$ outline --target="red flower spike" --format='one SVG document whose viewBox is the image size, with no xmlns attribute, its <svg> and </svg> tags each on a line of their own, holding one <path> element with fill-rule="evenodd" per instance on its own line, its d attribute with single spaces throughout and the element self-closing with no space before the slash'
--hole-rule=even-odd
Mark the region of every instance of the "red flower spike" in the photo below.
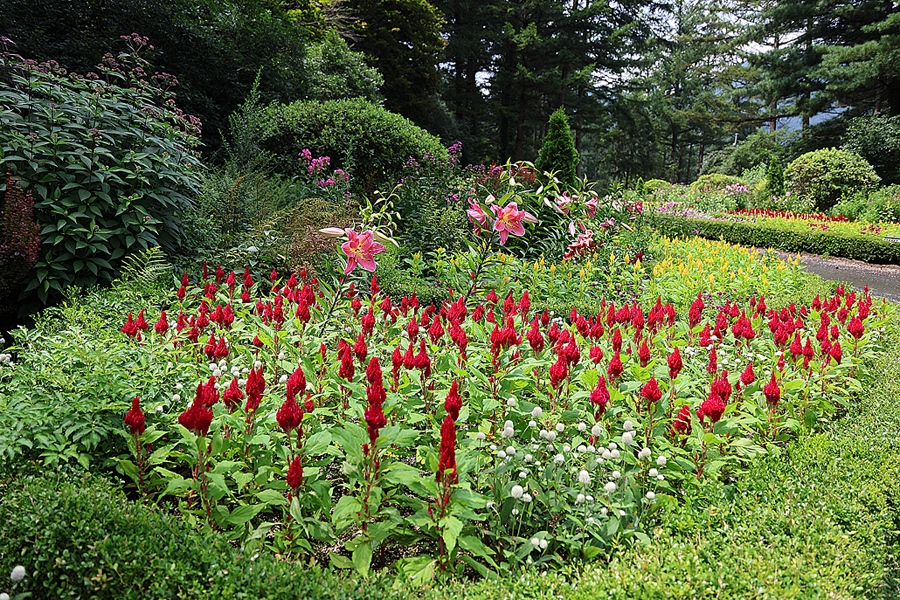
<svg viewBox="0 0 900 600">
<path fill-rule="evenodd" d="M 830 356 L 835 360 L 837 364 L 840 364 L 842 359 L 842 350 L 839 341 L 836 341 L 830 350 Z"/>
<path fill-rule="evenodd" d="M 418 334 L 419 328 L 419 323 L 414 315 L 409 322 L 406 328 L 407 333 L 411 341 L 415 341 Z"/>
<path fill-rule="evenodd" d="M 441 428 L 441 434 L 440 455 L 438 469 L 436 476 L 436 481 L 443 483 L 454 484 L 458 482 L 458 477 L 456 471 L 455 449 L 456 443 L 456 431 L 454 419 L 448 413 L 443 422 Z"/>
<path fill-rule="evenodd" d="M 858 316 L 855 316 L 850 322 L 847 326 L 847 331 L 857 340 L 861 338 L 864 333 L 865 328 Z"/>
<path fill-rule="evenodd" d="M 301 424 L 303 416 L 303 411 L 297 403 L 295 397 L 287 397 L 276 413 L 276 419 L 279 425 L 288 436 Z"/>
<path fill-rule="evenodd" d="M 676 347 L 667 359 L 669 370 L 670 379 L 675 380 L 683 367 L 683 362 L 681 357 L 679 348 Z"/>
<path fill-rule="evenodd" d="M 602 350 L 599 346 L 594 346 L 590 348 L 589 357 L 595 365 L 600 363 L 599 362 L 603 359 L 604 355 Z"/>
<path fill-rule="evenodd" d="M 640 395 L 647 403 L 647 410 L 652 411 L 654 404 L 661 399 L 662 393 L 654 376 L 652 377 L 641 389 Z"/>
<path fill-rule="evenodd" d="M 137 329 L 141 331 L 148 329 L 150 326 L 145 319 L 144 314 L 144 309 L 141 309 L 137 319 L 135 320 L 134 324 Z"/>
<path fill-rule="evenodd" d="M 177 296 L 179 300 L 179 302 L 183 302 L 186 295 L 186 289 L 184 285 L 182 285 L 177 292 Z"/>
<path fill-rule="evenodd" d="M 231 413 L 233 413 L 239 405 L 244 396 L 243 392 L 240 390 L 238 378 L 234 378 L 229 387 L 223 394 L 222 399 L 227 409 Z"/>
<path fill-rule="evenodd" d="M 646 367 L 649 362 L 651 357 L 650 352 L 648 345 L 647 338 L 645 337 L 641 346 L 638 352 L 638 356 L 640 363 L 641 367 Z"/>
<path fill-rule="evenodd" d="M 299 455 L 294 457 L 288 469 L 286 477 L 288 487 L 295 492 L 300 488 L 303 482 L 303 469 Z"/>
<path fill-rule="evenodd" d="M 459 418 L 459 412 L 462 406 L 462 400 L 458 393 L 458 381 L 454 377 L 454 379 L 449 392 L 445 400 L 445 409 L 450 417 L 455 421 Z"/>
<path fill-rule="evenodd" d="M 296 399 L 296 396 L 304 394 L 307 384 L 304 372 L 299 365 L 292 375 L 288 379 L 286 383 L 286 395 L 288 399 Z"/>
<path fill-rule="evenodd" d="M 772 410 L 776 409 L 780 398 L 781 392 L 775 377 L 774 371 L 771 376 L 771 380 L 764 386 L 763 390 L 768 407 Z"/>
<path fill-rule="evenodd" d="M 614 330 L 611 343 L 613 351 L 617 353 L 621 351 L 623 341 L 622 338 L 621 330 L 618 328 Z"/>
<path fill-rule="evenodd" d="M 136 326 L 134 322 L 133 317 L 131 312 L 129 312 L 127 320 L 120 330 L 124 333 L 129 337 L 135 337 L 138 332 L 138 328 Z"/>
<path fill-rule="evenodd" d="M 611 383 L 615 381 L 622 373 L 624 369 L 621 359 L 619 351 L 616 351 L 608 367 L 607 372 L 610 378 Z"/>
<path fill-rule="evenodd" d="M 353 348 L 353 352 L 356 356 L 361 366 L 365 363 L 365 358 L 366 360 L 368 349 L 365 340 L 365 334 L 361 332 Z"/>
<path fill-rule="evenodd" d="M 710 351 L 708 364 L 707 371 L 711 374 L 716 374 L 718 369 L 717 364 L 717 356 L 715 346 L 713 346 Z"/>
<path fill-rule="evenodd" d="M 720 395 L 712 391 L 709 396 L 700 406 L 697 411 L 697 416 L 701 421 L 705 418 L 713 424 L 719 421 L 725 410 L 726 406 Z"/>
<path fill-rule="evenodd" d="M 435 317 L 428 332 L 430 338 L 432 342 L 436 344 L 441 338 L 444 335 L 445 331 L 441 324 L 441 320 L 439 316 L 435 316 Z"/>
<path fill-rule="evenodd" d="M 741 375 L 740 379 L 744 386 L 748 386 L 754 382 L 756 378 L 753 368 L 753 363 L 750 361 Z"/>
<path fill-rule="evenodd" d="M 672 437 L 685 435 L 690 431 L 691 417 L 691 411 L 689 406 L 684 405 L 679 411 L 676 417 L 672 423 L 669 430 Z"/>
<path fill-rule="evenodd" d="M 610 395 L 607 386 L 606 378 L 601 374 L 595 389 L 591 393 L 589 398 L 591 403 L 596 406 L 596 418 L 598 419 L 602 416 L 606 409 L 610 399 Z"/>
<path fill-rule="evenodd" d="M 220 360 L 229 357 L 229 350 L 226 344 L 225 336 L 221 336 L 216 345 L 214 350 L 213 355 L 216 360 Z"/>
<path fill-rule="evenodd" d="M 410 342 L 409 346 L 403 357 L 403 366 L 408 370 L 414 369 L 415 364 L 415 360 L 414 347 L 412 342 Z"/>
<path fill-rule="evenodd" d="M 124 421 L 133 436 L 140 436 L 145 430 L 145 416 L 140 407 L 140 401 L 138 397 L 133 398 L 132 408 L 125 415 Z"/>
</svg>

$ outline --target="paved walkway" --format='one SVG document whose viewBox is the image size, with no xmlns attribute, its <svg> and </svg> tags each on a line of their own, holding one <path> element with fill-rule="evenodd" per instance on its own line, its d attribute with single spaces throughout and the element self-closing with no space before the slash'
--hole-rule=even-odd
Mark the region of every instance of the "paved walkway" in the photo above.
<svg viewBox="0 0 900 600">
<path fill-rule="evenodd" d="M 880 265 L 842 258 L 826 258 L 811 254 L 799 253 L 800 261 L 807 271 L 818 275 L 827 280 L 838 281 L 851 284 L 855 288 L 862 290 L 867 284 L 873 296 L 886 299 L 892 302 L 900 302 L 900 265 Z M 798 254 L 775 251 L 781 258 L 794 257 Z"/>
</svg>

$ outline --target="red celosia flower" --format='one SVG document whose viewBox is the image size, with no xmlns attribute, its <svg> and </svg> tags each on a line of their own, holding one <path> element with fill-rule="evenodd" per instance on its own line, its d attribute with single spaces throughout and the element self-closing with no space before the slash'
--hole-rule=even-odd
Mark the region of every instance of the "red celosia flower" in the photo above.
<svg viewBox="0 0 900 600">
<path fill-rule="evenodd" d="M 710 351 L 708 364 L 707 371 L 711 374 L 716 374 L 718 369 L 717 364 L 717 356 L 715 346 L 713 346 Z"/>
<path fill-rule="evenodd" d="M 414 360 L 414 364 L 415 368 L 422 370 L 425 378 L 429 377 L 431 373 L 431 362 L 425 347 L 425 341 L 423 338 L 420 342 L 420 349 Z"/>
<path fill-rule="evenodd" d="M 370 403 L 367 407 L 364 414 L 364 418 L 366 422 L 370 443 L 374 446 L 379 434 L 381 428 L 385 426 L 387 422 L 386 418 L 383 412 L 381 404 L 374 404 Z"/>
<path fill-rule="evenodd" d="M 352 381 L 355 373 L 352 357 L 353 356 L 351 348 L 347 345 L 341 354 L 339 352 L 341 363 L 339 370 L 339 376 L 349 381 Z"/>
<path fill-rule="evenodd" d="M 567 365 L 564 356 L 560 355 L 555 363 L 551 366 L 549 371 L 551 386 L 555 388 L 559 387 L 563 380 L 565 380 L 568 375 Z"/>
<path fill-rule="evenodd" d="M 229 356 L 229 350 L 226 344 L 225 336 L 221 336 L 216 345 L 214 349 L 213 355 L 216 360 L 220 360 Z"/>
<path fill-rule="evenodd" d="M 361 366 L 363 365 L 367 356 L 368 349 L 365 340 L 365 334 L 361 332 L 353 348 L 353 352 L 356 356 L 359 361 Z"/>
<path fill-rule="evenodd" d="M 589 358 L 595 363 L 593 364 L 598 364 L 602 360 L 604 355 L 602 350 L 599 346 L 594 346 L 590 348 L 589 354 Z"/>
<path fill-rule="evenodd" d="M 529 310 L 531 305 L 528 290 L 525 290 L 518 304 L 517 308 L 523 319 L 527 319 L 527 314 Z"/>
<path fill-rule="evenodd" d="M 287 483 L 290 489 L 296 491 L 302 485 L 303 481 L 303 467 L 302 467 L 299 455 L 294 457 L 289 467 L 286 477 Z"/>
<path fill-rule="evenodd" d="M 698 291 L 697 297 L 691 305 L 689 312 L 689 325 L 692 330 L 700 322 L 704 305 L 701 295 Z"/>
<path fill-rule="evenodd" d="M 679 411 L 675 419 L 670 426 L 670 435 L 673 437 L 687 434 L 690 428 L 691 418 L 691 411 L 689 406 L 684 405 Z"/>
<path fill-rule="evenodd" d="M 139 331 L 134 322 L 133 317 L 131 312 L 129 312 L 128 317 L 126 323 L 119 329 L 129 337 L 135 337 Z"/>
<path fill-rule="evenodd" d="M 802 355 L 803 351 L 803 348 L 799 333 L 796 333 L 794 338 L 790 345 L 789 350 L 791 354 L 794 361 L 796 362 L 798 356 Z"/>
<path fill-rule="evenodd" d="M 610 378 L 611 383 L 615 381 L 622 373 L 624 369 L 621 359 L 619 351 L 616 351 L 608 367 L 607 372 Z"/>
<path fill-rule="evenodd" d="M 487 302 L 492 304 L 496 304 L 499 300 L 495 290 L 493 289 L 492 289 L 487 296 L 486 299 Z"/>
<path fill-rule="evenodd" d="M 746 386 L 747 386 L 754 382 L 756 378 L 754 373 L 752 361 L 750 361 L 741 375 L 741 382 Z"/>
<path fill-rule="evenodd" d="M 670 379 L 676 379 L 683 367 L 683 362 L 681 357 L 679 348 L 676 347 L 668 358 L 667 363 L 668 363 Z"/>
<path fill-rule="evenodd" d="M 641 388 L 640 396 L 646 400 L 648 411 L 652 411 L 654 404 L 662 397 L 662 393 L 654 376 L 651 379 Z"/>
<path fill-rule="evenodd" d="M 650 352 L 647 341 L 647 337 L 644 337 L 643 342 L 638 352 L 638 356 L 640 363 L 641 367 L 646 367 L 650 360 Z"/>
<path fill-rule="evenodd" d="M 254 412 L 258 407 L 265 389 L 265 381 L 262 374 L 262 366 L 258 371 L 252 367 L 246 380 L 245 389 L 247 396 L 247 401 L 245 406 L 245 410 L 248 414 L 248 420 L 250 414 Z"/>
<path fill-rule="evenodd" d="M 366 376 L 368 381 L 367 390 L 367 400 L 370 405 L 375 404 L 380 405 L 386 400 L 386 393 L 383 386 L 383 377 L 378 358 L 373 356 L 366 371 Z"/>
<path fill-rule="evenodd" d="M 601 374 L 595 389 L 591 393 L 589 398 L 591 403 L 597 407 L 595 416 L 598 420 L 602 416 L 605 411 L 610 398 L 609 392 L 607 388 L 606 378 Z"/>
<path fill-rule="evenodd" d="M 212 411 L 201 403 L 195 400 L 179 417 L 179 423 L 187 429 L 199 436 L 206 436 L 212 421 L 213 416 Z"/>
<path fill-rule="evenodd" d="M 707 399 L 700 405 L 697 412 L 697 416 L 701 421 L 705 418 L 708 418 L 709 422 L 714 424 L 721 418 L 726 408 L 724 401 L 717 393 L 711 392 Z"/>
<path fill-rule="evenodd" d="M 162 311 L 159 319 L 154 326 L 154 328 L 157 334 L 163 335 L 167 332 L 169 327 L 166 316 L 166 311 Z"/>
<path fill-rule="evenodd" d="M 440 483 L 456 484 L 458 480 L 456 469 L 455 452 L 456 440 L 456 431 L 454 419 L 448 413 L 443 422 L 441 428 L 441 434 L 440 455 L 438 469 L 436 476 L 436 480 Z"/>
<path fill-rule="evenodd" d="M 296 399 L 296 396 L 302 395 L 306 388 L 307 383 L 304 372 L 299 365 L 292 375 L 288 379 L 286 383 L 286 396 L 290 399 Z"/>
<path fill-rule="evenodd" d="M 223 393 L 222 400 L 229 412 L 234 412 L 242 399 L 245 397 L 239 386 L 238 378 L 234 378 L 231 383 L 228 389 Z"/>
<path fill-rule="evenodd" d="M 145 430 L 145 416 L 140 407 L 140 400 L 136 396 L 133 400 L 132 408 L 126 413 L 124 421 L 128 427 L 132 435 L 137 436 L 141 435 Z"/>
<path fill-rule="evenodd" d="M 578 364 L 580 361 L 580 351 L 575 342 L 575 338 L 574 336 L 570 338 L 568 343 L 563 350 L 563 354 L 568 364 L 573 366 Z"/>
<path fill-rule="evenodd" d="M 276 419 L 280 427 L 290 436 L 291 432 L 301 424 L 303 416 L 303 411 L 298 404 L 293 396 L 287 398 L 278 410 L 276 414 Z"/>
<path fill-rule="evenodd" d="M 441 323 L 440 316 L 436 316 L 433 321 L 429 330 L 429 336 L 432 342 L 436 344 L 441 338 L 444 335 L 445 331 Z"/>
<path fill-rule="evenodd" d="M 459 412 L 462 406 L 462 400 L 458 393 L 458 383 L 457 379 L 454 379 L 449 392 L 445 400 L 445 409 L 450 417 L 455 421 L 459 418 Z"/>
<path fill-rule="evenodd" d="M 842 350 L 839 341 L 836 341 L 830 350 L 830 356 L 840 365 L 842 358 Z"/>
<path fill-rule="evenodd" d="M 575 323 L 576 329 L 583 338 L 588 338 L 590 335 L 590 325 L 583 315 L 579 315 Z"/>
<path fill-rule="evenodd" d="M 764 386 L 763 390 L 767 404 L 771 410 L 775 410 L 780 399 L 781 392 L 775 377 L 774 371 L 771 376 L 771 380 Z"/>
<path fill-rule="evenodd" d="M 215 352 L 217 341 L 214 333 L 211 333 L 209 338 L 204 348 L 204 353 L 210 361 L 214 360 L 215 356 Z"/>
<path fill-rule="evenodd" d="M 864 333 L 865 328 L 858 316 L 855 316 L 850 322 L 847 326 L 847 331 L 857 340 L 861 338 Z"/>
<path fill-rule="evenodd" d="M 618 353 L 621 351 L 622 343 L 623 343 L 621 331 L 617 327 L 613 333 L 611 345 L 614 352 Z"/>
<path fill-rule="evenodd" d="M 134 323 L 134 324 L 137 329 L 141 331 L 148 329 L 150 326 L 145 319 L 144 315 L 144 311 L 142 308 L 137 318 Z"/>
</svg>

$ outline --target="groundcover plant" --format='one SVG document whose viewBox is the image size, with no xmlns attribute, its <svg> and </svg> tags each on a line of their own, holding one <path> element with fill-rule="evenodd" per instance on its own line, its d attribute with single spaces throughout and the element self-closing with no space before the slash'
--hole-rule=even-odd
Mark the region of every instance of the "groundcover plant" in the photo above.
<svg viewBox="0 0 900 600">
<path fill-rule="evenodd" d="M 869 295 L 842 289 L 807 306 L 768 306 L 764 297 L 736 297 L 714 305 L 698 293 L 685 315 L 660 300 L 648 307 L 602 301 L 599 313 L 556 316 L 532 311 L 528 290 L 481 296 L 464 291 L 440 305 L 421 306 L 415 296 L 393 301 L 378 289 L 376 256 L 381 246 L 374 232 L 344 231 L 345 278 L 357 267 L 376 272 L 364 286 L 344 278 L 333 288 L 305 273 L 255 282 L 249 273 L 204 272 L 199 282 L 183 277 L 175 304 L 158 313 L 135 307 L 121 331 L 175 382 L 171 399 L 144 413 L 138 398 L 124 419 L 135 459 L 119 461 L 142 496 L 175 505 L 189 523 L 222 531 L 242 544 L 362 572 L 390 564 L 405 576 L 425 581 L 437 571 L 472 569 L 485 576 L 519 564 L 556 564 L 608 554 L 620 542 L 646 543 L 656 516 L 706 479 L 739 477 L 747 458 L 777 450 L 796 430 L 836 416 L 859 386 L 855 370 L 874 351 L 885 312 Z M 501 240 L 524 233 L 528 215 L 510 205 L 477 211 L 472 218 Z"/>
</svg>

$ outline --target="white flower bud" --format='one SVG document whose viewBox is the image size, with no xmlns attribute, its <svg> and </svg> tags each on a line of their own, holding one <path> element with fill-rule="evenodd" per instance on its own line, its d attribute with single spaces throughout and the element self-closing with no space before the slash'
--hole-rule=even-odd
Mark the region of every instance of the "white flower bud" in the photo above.
<svg viewBox="0 0 900 600">
<path fill-rule="evenodd" d="M 620 479 L 621 478 L 621 474 L 618 470 L 614 470 L 611 475 L 612 478 L 616 480 Z"/>
<path fill-rule="evenodd" d="M 524 479 L 527 478 L 527 473 L 524 471 L 520 471 L 518 476 L 519 476 L 520 479 Z"/>
<path fill-rule="evenodd" d="M 606 492 L 606 493 L 611 494 L 615 492 L 616 490 L 616 484 L 613 482 L 609 482 L 605 484 L 604 488 Z"/>
<path fill-rule="evenodd" d="M 655 478 L 658 474 L 658 473 L 657 469 L 653 468 L 652 467 L 649 471 L 649 476 L 653 478 Z"/>
<path fill-rule="evenodd" d="M 590 477 L 589 473 L 585 470 L 581 470 L 578 476 L 578 480 L 580 484 L 586 485 L 590 485 Z"/>
<path fill-rule="evenodd" d="M 657 477 L 657 478 L 659 481 L 663 481 L 665 480 L 665 476 L 661 474 L 660 473 Z"/>
<path fill-rule="evenodd" d="M 517 402 L 515 398 L 510 397 L 507 401 L 506 403 L 508 407 L 515 407 Z"/>
<path fill-rule="evenodd" d="M 602 515 L 606 516 L 608 512 L 608 510 L 606 507 L 602 507 L 600 511 Z"/>
<path fill-rule="evenodd" d="M 217 368 L 212 371 L 212 375 L 217 378 L 221 377 L 222 373 L 220 369 Z"/>
<path fill-rule="evenodd" d="M 568 453 L 571 451 L 571 447 L 568 445 L 564 445 L 563 447 L 563 451 L 564 453 Z"/>
<path fill-rule="evenodd" d="M 536 421 L 532 420 L 530 420 L 528 424 L 529 429 L 530 428 L 534 428 L 538 426 L 537 425 Z"/>
<path fill-rule="evenodd" d="M 630 446 L 633 441 L 633 434 L 630 432 L 626 432 L 622 434 L 622 442 L 624 446 Z"/>
<path fill-rule="evenodd" d="M 655 494 L 653 491 L 649 491 L 646 493 L 646 497 L 649 501 L 653 501 L 655 498 Z"/>
<path fill-rule="evenodd" d="M 555 427 L 556 431 L 560 433 L 564 432 L 565 428 L 565 425 L 562 423 L 557 423 Z"/>
<path fill-rule="evenodd" d="M 279 361 L 285 360 L 285 354 L 284 352 L 280 352 L 277 357 Z"/>
<path fill-rule="evenodd" d="M 651 454 L 651 450 L 645 446 L 638 454 L 639 459 L 644 459 L 649 458 Z"/>
<path fill-rule="evenodd" d="M 506 452 L 502 450 L 500 450 L 497 455 L 499 459 L 505 459 L 507 456 Z"/>
<path fill-rule="evenodd" d="M 586 500 L 589 504 L 590 503 L 594 502 L 594 499 L 592 495 L 588 495 L 586 496 Z"/>
<path fill-rule="evenodd" d="M 667 463 L 667 459 L 664 455 L 660 455 L 656 460 L 656 464 L 660 467 L 665 467 L 666 463 Z"/>
<path fill-rule="evenodd" d="M 178 394 L 174 394 L 172 397 L 172 401 L 174 402 L 178 402 L 181 400 L 181 396 Z"/>
<path fill-rule="evenodd" d="M 579 422 L 577 426 L 578 431 L 580 432 L 584 432 L 586 431 L 586 427 L 585 423 L 581 422 Z"/>
<path fill-rule="evenodd" d="M 549 432 L 547 430 L 541 429 L 539 433 L 539 435 L 542 439 L 546 439 Z"/>
<path fill-rule="evenodd" d="M 512 446 L 510 446 L 506 448 L 506 451 L 509 456 L 514 456 L 516 453 L 516 449 Z"/>
<path fill-rule="evenodd" d="M 530 454 L 526 454 L 524 458 L 525 462 L 529 462 L 528 463 L 532 462 L 533 458 L 534 457 Z"/>
<path fill-rule="evenodd" d="M 261 361 L 258 360 L 254 362 L 254 368 L 258 369 L 261 368 L 262 365 Z"/>
<path fill-rule="evenodd" d="M 576 497 L 576 504 L 582 504 L 585 500 L 585 495 L 581 493 L 578 493 Z"/>
<path fill-rule="evenodd" d="M 591 434 L 595 437 L 599 437 L 603 432 L 603 430 L 599 424 L 595 424 L 591 429 Z"/>
<path fill-rule="evenodd" d="M 547 432 L 547 434 L 546 439 L 551 443 L 555 441 L 557 436 L 555 431 L 552 431 L 552 430 Z"/>
<path fill-rule="evenodd" d="M 217 365 L 214 363 L 210 363 L 208 366 L 209 370 L 211 371 L 216 369 Z"/>
<path fill-rule="evenodd" d="M 12 581 L 17 582 L 22 581 L 26 574 L 25 568 L 20 565 L 16 565 L 12 570 L 10 577 Z"/>
<path fill-rule="evenodd" d="M 221 359 L 218 364 L 219 368 L 221 369 L 226 367 L 227 365 L 227 363 L 225 359 Z"/>
<path fill-rule="evenodd" d="M 616 443 L 614 442 L 610 442 L 608 446 L 608 447 L 611 451 L 616 449 L 618 447 Z"/>
<path fill-rule="evenodd" d="M 504 429 L 509 428 L 514 428 L 514 425 L 512 421 L 510 420 L 506 420 L 503 426 Z"/>
<path fill-rule="evenodd" d="M 564 454 L 557 454 L 554 458 L 554 463 L 558 465 L 559 465 L 563 464 L 565 459 L 563 455 Z"/>
<path fill-rule="evenodd" d="M 543 550 L 547 548 L 548 546 L 548 541 L 545 539 L 541 539 L 540 542 L 540 548 Z"/>
<path fill-rule="evenodd" d="M 540 546 L 540 542 L 539 538 L 535 537 L 534 537 L 532 538 L 531 538 L 530 542 L 533 547 L 537 548 Z"/>
<path fill-rule="evenodd" d="M 495 444 L 491 444 L 489 447 L 489 448 L 491 451 L 495 451 L 497 450 L 497 446 Z"/>
<path fill-rule="evenodd" d="M 527 503 L 531 503 L 532 501 L 532 497 L 529 493 L 524 493 L 522 497 L 523 502 Z"/>
<path fill-rule="evenodd" d="M 610 454 L 613 459 L 617 459 L 620 458 L 620 453 L 618 449 L 614 449 L 616 450 L 612 450 Z"/>
<path fill-rule="evenodd" d="M 612 458 L 612 453 L 608 450 L 604 449 L 601 455 L 602 459 L 604 460 L 608 460 Z"/>
<path fill-rule="evenodd" d="M 623 427 L 624 431 L 629 432 L 633 431 L 634 427 L 632 422 L 630 420 L 626 420 L 625 422 L 624 420 Z"/>
<path fill-rule="evenodd" d="M 543 412 L 541 407 L 539 406 L 535 406 L 531 412 L 531 416 L 535 419 L 540 419 L 542 416 Z"/>
<path fill-rule="evenodd" d="M 587 452 L 587 447 L 583 444 L 582 444 L 578 446 L 577 450 L 578 452 L 583 454 L 583 453 Z"/>
<path fill-rule="evenodd" d="M 524 492 L 524 488 L 520 485 L 517 484 L 512 486 L 510 493 L 514 499 L 519 499 L 523 497 Z"/>
<path fill-rule="evenodd" d="M 279 380 L 279 384 L 284 384 L 286 383 L 288 379 L 288 375 L 286 374 L 284 374 L 280 376 Z"/>
<path fill-rule="evenodd" d="M 482 432 L 480 431 L 476 433 L 476 439 L 479 441 L 484 441 L 486 438 L 486 436 L 484 432 Z"/>
<path fill-rule="evenodd" d="M 587 452 L 592 454 L 596 452 L 596 448 L 592 445 L 588 445 L 587 448 Z"/>
<path fill-rule="evenodd" d="M 175 386 L 175 389 L 179 391 L 180 391 L 183 389 L 183 385 L 181 383 L 177 383 Z"/>
</svg>

